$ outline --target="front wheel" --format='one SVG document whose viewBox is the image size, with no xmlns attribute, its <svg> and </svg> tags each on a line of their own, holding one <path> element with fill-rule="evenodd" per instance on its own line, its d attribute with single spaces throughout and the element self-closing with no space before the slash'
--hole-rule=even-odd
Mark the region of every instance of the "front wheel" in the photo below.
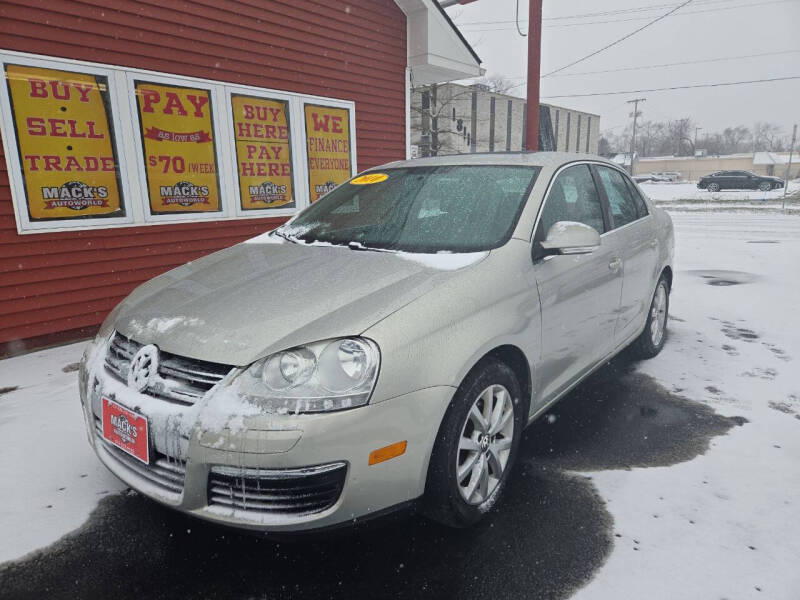
<svg viewBox="0 0 800 600">
<path fill-rule="evenodd" d="M 770 191 L 772 188 L 772 183 L 768 182 L 761 182 L 759 186 L 759 190 L 764 191 Z"/>
<path fill-rule="evenodd" d="M 631 349 L 638 358 L 652 358 L 660 352 L 665 342 L 669 303 L 669 286 L 666 278 L 663 274 L 658 282 L 651 303 L 644 329 L 640 335 L 631 345 Z"/>
<path fill-rule="evenodd" d="M 516 456 L 526 418 L 526 405 L 523 401 L 520 384 L 513 370 L 495 359 L 487 359 L 473 370 L 458 388 L 442 422 L 429 465 L 423 509 L 424 514 L 434 520 L 451 527 L 465 527 L 475 523 L 495 505 L 501 494 Z"/>
<path fill-rule="evenodd" d="M 720 185 L 717 183 L 710 183 L 707 187 L 706 189 L 710 192 L 718 192 L 720 189 Z"/>
</svg>

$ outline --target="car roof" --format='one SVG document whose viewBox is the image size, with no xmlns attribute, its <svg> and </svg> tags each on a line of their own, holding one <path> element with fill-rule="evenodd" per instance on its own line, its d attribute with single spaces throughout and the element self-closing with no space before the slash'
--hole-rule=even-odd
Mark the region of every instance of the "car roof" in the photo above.
<svg viewBox="0 0 800 600">
<path fill-rule="evenodd" d="M 598 155 L 582 153 L 549 152 L 504 152 L 459 154 L 415 159 L 392 162 L 382 166 L 394 168 L 455 165 L 512 165 L 535 166 L 554 169 L 571 162 L 588 160 L 603 163 L 613 167 L 620 167 L 614 163 Z"/>
</svg>

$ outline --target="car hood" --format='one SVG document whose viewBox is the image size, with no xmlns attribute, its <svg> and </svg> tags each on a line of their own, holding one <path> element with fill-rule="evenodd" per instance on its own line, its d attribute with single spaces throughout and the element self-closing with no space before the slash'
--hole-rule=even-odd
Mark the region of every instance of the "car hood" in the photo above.
<svg viewBox="0 0 800 600">
<path fill-rule="evenodd" d="M 122 304 L 114 326 L 119 332 L 143 344 L 155 344 L 166 352 L 214 362 L 242 366 L 278 350 L 333 337 L 359 334 L 377 322 L 485 257 L 488 253 L 427 255 L 366 251 L 286 243 L 243 243 L 181 266 L 140 286 Z"/>
</svg>

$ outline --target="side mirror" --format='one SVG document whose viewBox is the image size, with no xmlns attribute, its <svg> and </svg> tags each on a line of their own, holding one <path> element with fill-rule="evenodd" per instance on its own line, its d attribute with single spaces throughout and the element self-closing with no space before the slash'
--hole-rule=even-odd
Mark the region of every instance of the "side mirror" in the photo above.
<svg viewBox="0 0 800 600">
<path fill-rule="evenodd" d="M 559 221 L 552 225 L 549 229 L 545 240 L 541 242 L 541 246 L 549 253 L 558 254 L 585 254 L 593 252 L 601 245 L 601 238 L 597 230 L 590 226 L 582 223 L 569 221 Z"/>
</svg>

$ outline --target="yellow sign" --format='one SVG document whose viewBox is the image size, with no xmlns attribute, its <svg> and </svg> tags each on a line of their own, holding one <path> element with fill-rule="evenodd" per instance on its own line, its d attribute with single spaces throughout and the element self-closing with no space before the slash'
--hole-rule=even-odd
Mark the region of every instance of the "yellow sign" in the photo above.
<svg viewBox="0 0 800 600">
<path fill-rule="evenodd" d="M 118 164 L 113 137 L 107 79 L 101 76 L 19 65 L 5 65 L 17 137 L 18 151 L 21 161 L 30 221 L 95 217 L 119 217 L 125 215 L 118 173 Z"/>
<path fill-rule="evenodd" d="M 310 197 L 312 203 L 338 185 L 348 180 L 352 174 L 350 147 L 349 111 L 345 109 L 306 104 L 305 111 Z"/>
<path fill-rule="evenodd" d="M 231 98 L 241 205 L 242 210 L 255 210 L 267 208 L 290 207 L 295 206 L 292 184 L 292 166 L 287 102 L 234 94 Z"/>
<path fill-rule="evenodd" d="M 355 185 L 369 185 L 382 182 L 388 179 L 388 175 L 384 173 L 370 173 L 355 178 L 348 183 Z"/>
<path fill-rule="evenodd" d="M 142 135 L 145 167 L 151 214 L 165 214 L 220 211 L 220 199 L 210 91 L 206 90 L 136 81 L 135 90 Z"/>
</svg>

